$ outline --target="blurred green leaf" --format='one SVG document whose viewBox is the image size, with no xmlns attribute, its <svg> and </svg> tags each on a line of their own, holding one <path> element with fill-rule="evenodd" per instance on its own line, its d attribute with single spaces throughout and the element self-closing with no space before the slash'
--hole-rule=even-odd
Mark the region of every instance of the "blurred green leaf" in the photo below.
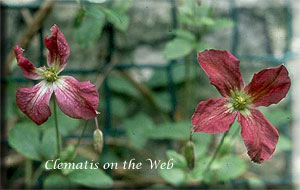
<svg viewBox="0 0 300 190">
<path fill-rule="evenodd" d="M 184 64 L 179 64 L 174 67 L 173 68 L 173 72 L 172 70 L 173 75 L 173 79 L 176 84 L 178 84 L 184 82 L 186 79 L 185 72 L 187 71 L 185 71 L 186 69 Z M 190 68 L 189 74 L 190 80 L 192 80 L 196 78 L 197 76 L 197 70 L 199 69 L 199 65 L 198 65 L 191 63 Z"/>
<path fill-rule="evenodd" d="M 112 91 L 122 94 L 125 94 L 132 97 L 137 97 L 139 96 L 139 92 L 137 90 L 131 83 L 124 79 L 118 76 L 113 76 L 108 79 L 109 86 Z"/>
<path fill-rule="evenodd" d="M 230 155 L 230 156 L 225 157 L 220 160 L 218 160 L 219 162 L 219 168 L 216 173 L 219 180 L 222 181 L 227 181 L 231 179 L 234 179 L 240 176 L 247 171 L 247 166 L 245 162 L 240 158 L 234 155 Z"/>
<path fill-rule="evenodd" d="M 100 9 L 98 9 L 94 7 L 90 7 L 86 10 L 85 14 L 84 19 L 79 27 L 75 28 L 74 35 L 75 40 L 78 42 L 81 47 L 82 48 L 86 48 L 88 47 L 96 41 L 100 37 L 105 20 L 105 16 Z"/>
<path fill-rule="evenodd" d="M 171 32 L 176 35 L 178 38 L 182 38 L 187 40 L 194 41 L 196 40 L 196 38 L 194 34 L 187 30 L 179 29 L 177 29 Z"/>
<path fill-rule="evenodd" d="M 144 114 L 140 113 L 132 118 L 125 120 L 124 125 L 127 134 L 133 146 L 139 149 L 143 148 L 147 141 L 149 134 L 152 133 L 154 124 L 153 123 L 150 117 Z"/>
<path fill-rule="evenodd" d="M 60 188 L 62 189 L 75 187 L 76 185 L 69 180 L 68 177 L 64 176 L 63 176 L 60 174 L 49 174 L 51 175 L 47 176 L 43 182 L 43 188 L 46 189 L 55 189 Z"/>
<path fill-rule="evenodd" d="M 175 39 L 167 43 L 167 44 L 164 50 L 164 54 L 165 58 L 169 60 L 170 59 L 174 59 L 182 57 L 187 55 L 192 51 L 194 47 L 192 42 L 191 41 L 179 38 L 175 38 Z"/>
<path fill-rule="evenodd" d="M 113 114 L 119 117 L 125 117 L 127 113 L 127 106 L 122 99 L 114 97 L 115 98 L 112 98 L 111 102 L 112 110 L 112 114 Z"/>
<path fill-rule="evenodd" d="M 174 167 L 177 168 L 186 169 L 187 167 L 187 162 L 184 156 L 180 154 L 175 151 L 171 150 L 168 150 L 167 153 L 166 153 L 169 159 L 173 159 Z"/>
<path fill-rule="evenodd" d="M 214 22 L 213 24 L 209 26 L 209 29 L 221 29 L 234 26 L 234 22 L 230 19 L 226 18 L 216 18 L 215 17 Z"/>
<path fill-rule="evenodd" d="M 172 111 L 171 110 L 172 108 L 170 95 L 169 93 L 164 91 L 165 92 L 155 93 L 154 95 L 156 102 L 160 108 L 162 110 L 166 112 Z"/>
<path fill-rule="evenodd" d="M 165 180 L 171 184 L 175 186 L 178 186 L 185 182 L 185 172 L 182 170 L 178 168 L 174 168 L 170 169 L 159 169 L 158 171 L 161 177 Z"/>
<path fill-rule="evenodd" d="M 292 118 L 292 114 L 288 111 L 285 110 L 281 108 L 277 109 L 273 109 L 271 110 L 269 109 L 265 111 L 264 112 L 265 117 L 270 121 L 273 125 L 278 126 L 281 124 L 289 122 Z"/>
<path fill-rule="evenodd" d="M 40 139 L 39 141 L 40 131 L 38 127 L 38 126 L 32 123 L 26 123 L 19 123 L 14 126 L 9 132 L 8 137 L 8 141 L 11 147 L 15 149 L 15 150 L 23 155 L 28 158 L 34 160 L 40 160 Z"/>
<path fill-rule="evenodd" d="M 93 188 L 110 187 L 113 185 L 113 181 L 110 176 L 107 175 L 104 171 L 97 169 L 84 169 L 80 170 L 75 170 L 71 173 L 68 175 L 68 179 L 71 181 L 80 185 L 82 185 Z"/>
<path fill-rule="evenodd" d="M 41 155 L 47 159 L 53 158 L 56 155 L 57 151 L 56 133 L 55 128 L 49 128 L 45 130 L 43 135 L 41 144 L 40 149 Z"/>
<path fill-rule="evenodd" d="M 103 3 L 107 0 L 86 0 L 92 3 L 100 3 L 98 4 Z"/>
<path fill-rule="evenodd" d="M 196 162 L 194 169 L 190 172 L 188 173 L 188 177 L 193 180 L 202 180 L 203 178 L 203 173 L 205 169 L 207 166 L 207 165 L 211 159 L 211 157 L 206 155 L 207 154 L 205 154 L 198 158 L 198 160 Z"/>
<path fill-rule="evenodd" d="M 248 183 L 251 189 L 266 189 L 265 186 L 265 184 L 263 180 L 257 177 L 252 177 L 246 180 L 248 180 Z"/>
<path fill-rule="evenodd" d="M 111 9 L 105 9 L 103 8 L 102 10 L 103 12 L 106 16 L 108 21 L 112 24 L 118 29 L 122 31 L 126 31 L 129 25 L 129 18 L 125 13 L 119 12 L 115 10 Z"/>
<path fill-rule="evenodd" d="M 277 146 L 275 150 L 277 152 L 283 151 L 287 151 L 292 149 L 292 144 L 291 139 L 290 139 L 283 135 L 281 135 L 280 134 L 279 139 Z"/>
<path fill-rule="evenodd" d="M 196 50 L 197 52 L 201 52 L 207 49 L 211 49 L 214 47 L 210 45 L 205 43 L 199 42 L 196 44 Z"/>
<path fill-rule="evenodd" d="M 211 26 L 215 25 L 215 20 L 209 17 L 200 17 L 202 18 L 197 18 L 194 20 L 194 24 L 197 26 L 203 26 L 201 25 Z"/>
<path fill-rule="evenodd" d="M 134 0 L 114 0 L 113 3 L 113 8 L 119 11 L 119 12 L 124 13 L 130 8 L 131 8 L 133 1 Z"/>
<path fill-rule="evenodd" d="M 195 154 L 197 160 L 200 156 L 201 156 L 205 154 L 208 148 L 212 141 L 212 135 L 207 133 L 194 133 L 193 137 L 193 141 L 195 145 Z"/>
<path fill-rule="evenodd" d="M 153 129 L 149 135 L 150 138 L 153 139 L 163 139 L 182 140 L 187 140 L 189 137 L 191 122 L 189 121 L 180 121 L 175 123 L 173 122 L 169 122 L 158 125 L 155 129 Z"/>
</svg>

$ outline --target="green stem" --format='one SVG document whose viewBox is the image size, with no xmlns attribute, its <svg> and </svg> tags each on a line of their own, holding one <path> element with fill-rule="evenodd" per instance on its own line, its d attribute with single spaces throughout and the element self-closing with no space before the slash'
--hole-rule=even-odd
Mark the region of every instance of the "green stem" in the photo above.
<svg viewBox="0 0 300 190">
<path fill-rule="evenodd" d="M 222 144 L 223 145 L 226 135 L 227 137 L 228 132 L 228 131 L 224 133 L 220 142 L 218 146 L 213 155 L 212 159 L 211 159 L 203 173 L 205 174 L 206 173 L 209 171 L 211 166 L 215 159 L 216 159 L 217 155 L 221 149 Z"/>
<path fill-rule="evenodd" d="M 33 171 L 32 165 L 32 161 L 29 159 L 28 158 L 25 162 L 25 185 L 27 189 L 30 189 L 31 188 L 32 180 L 31 182 L 32 174 L 32 169 Z"/>
<path fill-rule="evenodd" d="M 88 120 L 86 120 L 84 124 L 84 126 L 80 136 L 78 140 L 74 150 L 74 154 L 75 154 L 80 144 L 82 138 L 84 134 L 87 127 Z"/>
<path fill-rule="evenodd" d="M 58 126 L 58 121 L 57 117 L 56 104 L 55 99 L 53 99 L 54 115 L 55 124 L 56 134 L 57 150 L 57 154 L 59 159 L 60 157 L 61 148 L 60 141 L 60 134 Z"/>
</svg>

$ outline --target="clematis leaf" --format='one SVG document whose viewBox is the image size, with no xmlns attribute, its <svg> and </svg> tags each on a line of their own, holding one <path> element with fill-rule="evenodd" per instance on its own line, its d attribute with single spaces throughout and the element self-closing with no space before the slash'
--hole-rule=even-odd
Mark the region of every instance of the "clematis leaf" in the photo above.
<svg viewBox="0 0 300 190">
<path fill-rule="evenodd" d="M 160 176 L 165 180 L 171 184 L 175 186 L 178 186 L 185 182 L 185 172 L 181 169 L 177 168 L 173 168 L 171 169 L 160 169 L 159 172 Z"/>
<path fill-rule="evenodd" d="M 38 127 L 31 123 L 20 123 L 16 125 L 9 131 L 8 137 L 9 145 L 17 151 L 26 157 L 33 160 L 40 160 L 40 142 L 39 138 L 40 134 L 40 130 Z"/>
<path fill-rule="evenodd" d="M 60 174 L 52 174 L 48 176 L 47 176 L 43 182 L 43 188 L 46 189 L 51 189 L 60 188 L 62 189 L 67 188 L 71 188 L 76 186 L 76 184 L 72 183 L 67 177 Z"/>
<path fill-rule="evenodd" d="M 177 29 L 171 32 L 177 36 L 177 37 L 182 38 L 184 39 L 193 41 L 197 39 L 196 38 L 194 34 L 187 30 Z"/>
<path fill-rule="evenodd" d="M 44 132 L 42 139 L 41 145 L 40 147 L 40 151 L 42 155 L 43 156 L 48 159 L 49 159 L 55 156 L 57 152 L 56 132 L 55 129 L 55 128 L 47 128 Z"/>
<path fill-rule="evenodd" d="M 175 38 L 175 39 L 167 43 L 166 47 L 165 45 L 164 54 L 165 58 L 169 60 L 171 59 L 175 59 L 186 56 L 187 55 L 193 50 L 194 46 L 193 42 L 192 41 L 179 38 Z"/>
<path fill-rule="evenodd" d="M 112 24 L 118 29 L 122 31 L 126 31 L 129 25 L 129 18 L 125 13 L 119 12 L 115 10 L 111 9 L 103 9 L 105 8 L 101 9 L 105 15 L 108 21 Z"/>
<path fill-rule="evenodd" d="M 143 148 L 147 141 L 149 135 L 153 130 L 154 123 L 152 121 L 150 117 L 144 114 L 139 114 L 134 117 L 129 119 L 124 122 L 125 130 L 126 128 L 126 133 L 130 140 L 133 146 L 139 149 L 142 148 Z M 141 124 L 143 125 L 141 128 Z"/>
<path fill-rule="evenodd" d="M 100 9 L 98 9 L 94 7 L 91 7 L 86 10 L 85 14 L 84 19 L 81 24 L 78 28 L 75 28 L 74 35 L 75 40 L 78 42 L 82 49 L 89 47 L 92 44 L 100 37 L 105 20 L 105 16 Z"/>
<path fill-rule="evenodd" d="M 80 170 L 75 170 L 71 173 L 68 175 L 68 179 L 72 182 L 73 182 L 79 185 L 82 185 L 93 188 L 107 187 L 111 187 L 113 185 L 113 181 L 110 176 L 107 175 L 104 171 L 97 169 L 84 169 Z"/>
<path fill-rule="evenodd" d="M 177 168 L 185 169 L 187 168 L 187 164 L 186 160 L 184 156 L 180 154 L 175 151 L 171 150 L 168 150 L 166 154 L 167 154 L 168 158 L 169 159 L 173 159 L 174 167 Z"/>
</svg>

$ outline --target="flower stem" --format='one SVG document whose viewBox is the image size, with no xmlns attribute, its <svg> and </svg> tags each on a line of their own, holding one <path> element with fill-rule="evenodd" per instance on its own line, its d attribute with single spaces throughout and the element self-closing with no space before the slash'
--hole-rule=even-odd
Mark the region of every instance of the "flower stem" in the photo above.
<svg viewBox="0 0 300 190">
<path fill-rule="evenodd" d="M 211 159 L 203 173 L 205 174 L 205 173 L 209 171 L 212 164 L 216 158 L 216 157 L 220 150 L 222 145 L 223 145 L 226 135 L 227 137 L 228 131 L 226 131 L 223 135 L 221 140 L 218 146 L 213 155 L 212 159 Z"/>
<path fill-rule="evenodd" d="M 87 127 L 88 120 L 85 120 L 84 126 L 80 136 L 78 140 L 74 150 L 74 155 L 76 153 L 77 149 L 79 146 L 82 138 L 84 134 Z"/>
<path fill-rule="evenodd" d="M 53 99 L 54 115 L 55 124 L 56 134 L 57 150 L 57 154 L 59 159 L 60 157 L 61 148 L 60 141 L 60 134 L 58 126 L 58 121 L 57 117 L 56 104 L 55 99 Z"/>
</svg>

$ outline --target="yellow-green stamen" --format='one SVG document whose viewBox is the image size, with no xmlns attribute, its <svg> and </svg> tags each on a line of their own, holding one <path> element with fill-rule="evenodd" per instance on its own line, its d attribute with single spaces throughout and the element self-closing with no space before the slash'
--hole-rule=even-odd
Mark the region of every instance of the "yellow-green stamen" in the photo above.
<svg viewBox="0 0 300 190">
<path fill-rule="evenodd" d="M 58 79 L 57 72 L 56 73 L 55 69 L 51 68 L 49 68 L 45 71 L 44 72 L 43 74 L 45 78 L 48 82 L 53 82 L 57 80 Z"/>
</svg>

